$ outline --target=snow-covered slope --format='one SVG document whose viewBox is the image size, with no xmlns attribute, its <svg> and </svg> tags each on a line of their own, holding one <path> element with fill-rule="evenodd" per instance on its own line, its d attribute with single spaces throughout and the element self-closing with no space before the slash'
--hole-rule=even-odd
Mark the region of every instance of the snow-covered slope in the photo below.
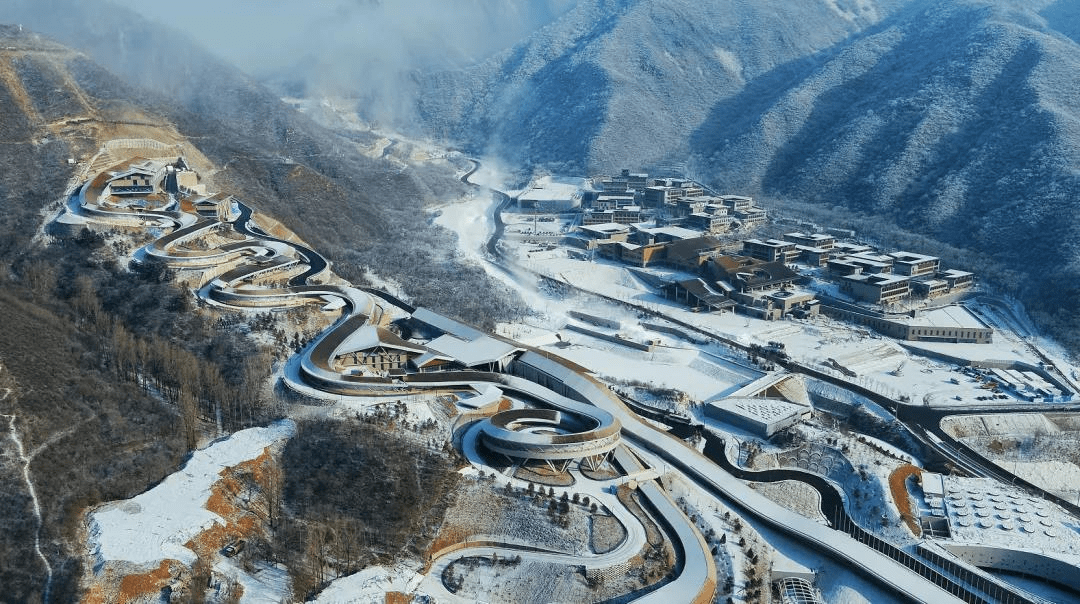
<svg viewBox="0 0 1080 604">
<path fill-rule="evenodd" d="M 547 163 L 609 168 L 624 165 L 647 165 L 672 157 L 686 157 L 690 135 L 719 100 L 732 97 L 757 78 L 785 64 L 829 48 L 890 13 L 899 0 L 830 0 L 814 2 L 746 1 L 701 3 L 687 0 L 582 0 L 568 13 L 512 49 L 470 69 L 423 76 L 418 103 L 430 132 L 509 156 Z"/>
<path fill-rule="evenodd" d="M 989 251 L 1015 266 L 1041 258 L 1055 257 L 1060 267 L 1076 270 L 1080 225 L 1067 219 L 1080 189 L 1080 84 L 1075 76 L 1080 65 L 1080 46 L 1058 31 L 1031 6 L 977 1 L 938 4 L 931 10 L 908 11 L 853 40 L 768 100 L 748 90 L 715 108 L 693 138 L 700 171 L 726 188 L 759 192 L 775 198 L 842 205 L 893 218 L 898 223 L 970 249 Z M 1071 17 L 1080 17 L 1074 3 Z"/>
</svg>

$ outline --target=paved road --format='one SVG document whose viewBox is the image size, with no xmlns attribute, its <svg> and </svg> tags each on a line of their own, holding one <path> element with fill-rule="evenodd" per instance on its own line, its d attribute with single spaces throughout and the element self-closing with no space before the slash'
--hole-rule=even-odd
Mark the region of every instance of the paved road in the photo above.
<svg viewBox="0 0 1080 604">
<path fill-rule="evenodd" d="M 273 237 L 263 232 L 252 223 L 253 209 L 238 200 L 239 216 L 233 224 L 234 228 L 241 233 L 257 239 L 278 242 L 291 247 L 304 261 L 308 267 L 305 271 L 289 280 L 289 285 L 305 285 L 309 278 L 319 275 L 328 268 L 329 263 L 323 256 L 307 246 Z"/>
</svg>

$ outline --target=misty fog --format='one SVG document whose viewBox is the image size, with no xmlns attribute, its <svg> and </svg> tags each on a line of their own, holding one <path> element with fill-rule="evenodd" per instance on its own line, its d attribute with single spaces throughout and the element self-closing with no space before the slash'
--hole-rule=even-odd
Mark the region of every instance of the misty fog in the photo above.
<svg viewBox="0 0 1080 604">
<path fill-rule="evenodd" d="M 192 0 L 179 5 L 131 0 L 115 0 L 148 18 L 180 29 L 207 48 L 258 79 L 273 82 L 284 91 L 311 96 L 355 97 L 373 120 L 393 122 L 412 117 L 401 114 L 403 108 L 411 106 L 415 91 L 410 74 L 417 70 L 443 70 L 471 65 L 511 46 L 570 9 L 578 0 L 503 0 L 496 2 L 481 0 L 329 0 L 321 2 L 286 0 L 223 2 L 208 0 Z"/>
</svg>

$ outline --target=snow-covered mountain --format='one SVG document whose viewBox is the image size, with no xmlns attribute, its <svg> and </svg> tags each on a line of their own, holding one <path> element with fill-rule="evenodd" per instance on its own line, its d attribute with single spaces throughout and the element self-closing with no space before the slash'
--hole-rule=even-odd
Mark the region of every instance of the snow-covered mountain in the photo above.
<svg viewBox="0 0 1080 604">
<path fill-rule="evenodd" d="M 419 104 L 428 132 L 522 163 L 540 162 L 558 169 L 593 172 L 687 164 L 692 175 L 725 189 L 809 209 L 830 222 L 877 220 L 887 229 L 923 233 L 950 247 L 970 267 L 998 272 L 997 281 L 1015 288 L 1036 311 L 1051 315 L 1076 293 L 1080 267 L 1080 223 L 1072 218 L 1080 186 L 1080 4 L 1070 0 L 956 0 L 948 2 L 901 0 L 736 1 L 701 3 L 685 0 L 582 0 L 575 8 L 516 47 L 470 69 L 421 76 Z"/>
<path fill-rule="evenodd" d="M 768 97 L 778 92 L 818 57 L 891 14 L 903 0 L 786 2 L 781 0 L 700 3 L 689 0 L 581 0 L 573 9 L 514 48 L 472 68 L 423 76 L 418 103 L 430 132 L 533 161 L 605 169 L 628 165 L 648 165 L 670 158 L 686 158 L 693 133 L 713 115 L 718 104 L 769 82 Z"/>
</svg>

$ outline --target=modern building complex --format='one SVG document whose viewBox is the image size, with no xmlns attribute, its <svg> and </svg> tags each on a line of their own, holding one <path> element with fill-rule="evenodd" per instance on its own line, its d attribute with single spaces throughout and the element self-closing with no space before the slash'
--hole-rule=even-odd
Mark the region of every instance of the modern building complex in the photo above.
<svg viewBox="0 0 1080 604">
<path fill-rule="evenodd" d="M 905 340 L 990 341 L 990 330 L 984 326 L 956 327 L 945 331 L 891 318 L 878 310 L 937 299 L 974 285 L 974 274 L 956 269 L 942 270 L 940 258 L 910 251 L 891 251 L 839 238 L 834 232 L 794 231 L 772 238 L 734 238 L 730 234 L 767 222 L 767 213 L 746 196 L 713 194 L 697 183 L 683 178 L 652 178 L 625 170 L 618 176 L 592 179 L 596 191 L 585 195 L 580 225 L 573 237 L 579 247 L 595 251 L 596 256 L 643 268 L 662 267 L 687 272 L 659 288 L 663 295 L 700 311 L 734 310 L 769 320 L 791 315 L 805 318 L 827 309 L 832 316 L 852 314 L 854 320 Z"/>
<path fill-rule="evenodd" d="M 732 195 L 715 196 L 708 194 L 703 186 L 689 179 L 668 177 L 650 179 L 647 174 L 623 170 L 618 176 L 592 178 L 593 190 L 582 195 L 582 225 L 593 225 L 611 222 L 628 225 L 654 220 L 668 226 L 680 226 L 696 230 L 704 234 L 719 234 L 742 228 L 750 228 L 766 223 L 767 217 L 765 210 L 755 205 L 752 198 Z"/>
</svg>

